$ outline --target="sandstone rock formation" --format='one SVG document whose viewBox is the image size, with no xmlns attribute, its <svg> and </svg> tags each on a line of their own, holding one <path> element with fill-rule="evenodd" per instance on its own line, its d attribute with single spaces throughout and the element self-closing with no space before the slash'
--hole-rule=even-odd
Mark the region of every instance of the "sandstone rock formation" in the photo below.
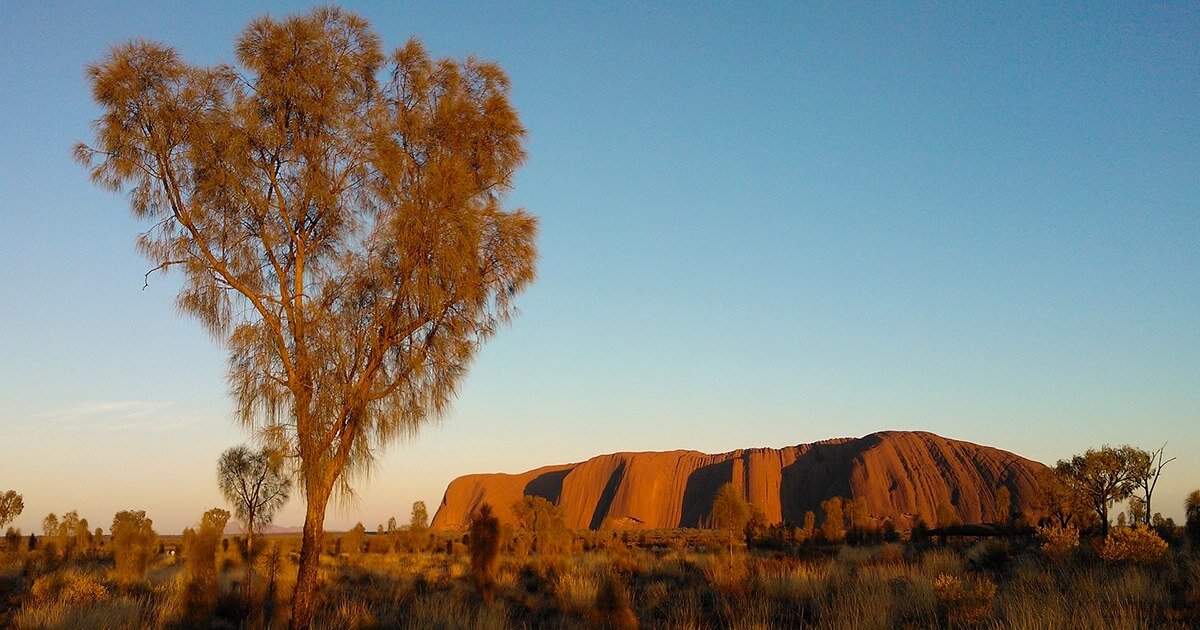
<svg viewBox="0 0 1200 630">
<path fill-rule="evenodd" d="M 440 530 L 465 530 L 471 514 L 482 502 L 491 503 L 502 522 L 514 522 L 511 507 L 522 495 L 539 495 L 563 507 L 569 527 L 597 529 L 607 519 L 624 527 L 659 528 L 696 527 L 705 523 L 718 488 L 728 481 L 740 486 L 748 500 L 762 511 L 769 522 L 801 523 L 807 510 L 821 518 L 820 502 L 835 495 L 847 498 L 865 497 L 871 515 L 878 520 L 889 518 L 898 529 L 907 529 L 916 513 L 931 521 L 942 503 L 952 507 L 964 523 L 1000 522 L 1004 518 L 995 511 L 995 491 L 1004 486 L 1010 491 L 1013 510 L 1033 516 L 1037 471 L 1045 466 L 1006 451 L 942 437 L 928 432 L 884 431 L 857 438 L 841 438 L 782 448 L 754 448 L 713 455 L 687 450 L 664 452 L 626 452 L 599 456 L 581 463 L 548 466 L 520 474 L 473 474 L 454 479 L 448 487 L 431 527 Z"/>
</svg>

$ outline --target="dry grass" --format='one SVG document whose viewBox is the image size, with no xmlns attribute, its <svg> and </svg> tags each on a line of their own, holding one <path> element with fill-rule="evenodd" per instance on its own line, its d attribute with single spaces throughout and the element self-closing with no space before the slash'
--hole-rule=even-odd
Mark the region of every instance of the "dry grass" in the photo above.
<svg viewBox="0 0 1200 630">
<path fill-rule="evenodd" d="M 802 555 L 753 552 L 736 555 L 733 564 L 722 550 L 686 551 L 678 547 L 653 550 L 613 548 L 542 558 L 500 558 L 494 602 L 485 605 L 470 578 L 470 560 L 464 553 L 372 553 L 350 559 L 327 556 L 322 559 L 319 628 L 405 627 L 422 628 L 586 627 L 761 628 L 806 626 L 818 628 L 981 627 L 993 628 L 1194 627 L 1200 623 L 1200 557 L 1171 549 L 1162 561 L 1146 565 L 1105 561 L 1080 550 L 1067 561 L 1046 559 L 1038 542 L 1027 544 L 986 542 L 971 546 L 922 549 L 896 544 L 801 551 Z M 194 625 L 186 605 L 187 571 L 178 559 L 160 556 L 149 569 L 145 583 L 122 587 L 109 560 L 96 560 L 49 570 L 27 554 L 0 558 L 0 625 L 22 628 L 156 628 Z M 220 559 L 219 599 L 205 626 L 284 627 L 296 568 L 284 552 L 282 566 L 275 574 L 260 565 L 249 604 L 240 600 L 241 558 Z"/>
</svg>

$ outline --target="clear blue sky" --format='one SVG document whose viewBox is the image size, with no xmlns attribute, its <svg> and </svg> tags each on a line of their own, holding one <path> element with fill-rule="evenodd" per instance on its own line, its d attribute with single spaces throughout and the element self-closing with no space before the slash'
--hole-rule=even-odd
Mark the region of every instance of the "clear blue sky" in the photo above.
<svg viewBox="0 0 1200 630">
<path fill-rule="evenodd" d="M 444 4 L 347 4 L 370 20 L 389 49 L 419 35 L 436 54 L 493 58 L 509 71 L 531 154 L 510 199 L 542 217 L 540 279 L 518 302 L 524 314 L 484 349 L 450 417 L 390 451 L 355 503 L 329 513 L 330 528 L 406 519 L 413 500 L 424 499 L 433 513 L 450 478 L 469 472 L 522 470 L 614 451 L 778 446 L 887 429 L 920 429 L 996 446 L 1047 462 L 1105 443 L 1161 446 L 1180 458 L 1168 468 L 1154 507 L 1179 518 L 1184 492 L 1200 485 L 1200 14 L 1193 3 L 1077 4 L 801 7 L 800 3 L 724 5 Z M 126 199 L 94 188 L 69 153 L 97 115 L 82 70 L 114 44 L 137 35 L 170 43 L 193 63 L 232 62 L 233 39 L 251 17 L 306 9 L 307 4 L 67 3 L 7 2 L 0 33 L 0 487 L 23 491 L 27 508 L 16 524 L 30 532 L 46 513 L 74 509 L 104 528 L 118 509 L 146 509 L 163 532 L 177 532 L 221 501 L 215 485 L 215 459 L 245 437 L 232 423 L 224 383 L 224 355 L 197 323 L 175 314 L 175 279 L 154 278 L 146 291 Z M 299 524 L 301 503 L 295 500 L 276 522 Z"/>
</svg>

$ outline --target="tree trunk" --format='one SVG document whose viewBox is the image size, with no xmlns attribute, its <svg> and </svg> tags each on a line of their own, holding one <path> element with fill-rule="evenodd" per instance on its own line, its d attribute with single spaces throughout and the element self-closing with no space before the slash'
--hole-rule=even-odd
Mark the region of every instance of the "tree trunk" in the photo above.
<svg viewBox="0 0 1200 630">
<path fill-rule="evenodd" d="M 311 628 L 314 613 L 315 594 L 322 550 L 323 524 L 328 497 L 328 492 L 322 492 L 317 488 L 312 488 L 307 495 L 307 507 L 297 579 L 293 595 L 292 612 L 290 627 L 294 630 Z"/>
<path fill-rule="evenodd" d="M 253 547 L 253 513 L 251 513 L 246 529 L 246 533 L 245 558 L 243 559 L 245 564 L 245 570 L 243 590 L 243 595 L 245 600 L 249 605 L 252 595 L 252 582 L 253 578 L 255 557 Z"/>
</svg>

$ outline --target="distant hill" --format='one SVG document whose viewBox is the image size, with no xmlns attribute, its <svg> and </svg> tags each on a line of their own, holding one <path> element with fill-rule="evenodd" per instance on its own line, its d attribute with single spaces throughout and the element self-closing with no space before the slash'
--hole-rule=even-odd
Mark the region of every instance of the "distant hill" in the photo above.
<svg viewBox="0 0 1200 630">
<path fill-rule="evenodd" d="M 940 504 L 950 504 L 965 524 L 1003 521 L 995 509 L 995 494 L 1001 486 L 1009 489 L 1013 510 L 1035 516 L 1036 472 L 1046 466 L 1003 450 L 938 436 L 929 432 L 883 431 L 860 438 L 841 438 L 781 448 L 753 448 L 712 455 L 688 450 L 661 452 L 626 452 L 598 456 L 581 463 L 548 466 L 519 474 L 471 474 L 452 480 L 431 525 L 436 530 L 465 530 L 471 513 L 483 502 L 491 503 L 502 521 L 513 522 L 512 505 L 524 495 L 541 496 L 563 507 L 569 527 L 597 529 L 607 519 L 623 527 L 654 528 L 695 527 L 706 521 L 719 486 L 733 481 L 770 522 L 802 523 L 806 511 L 813 511 L 821 519 L 820 502 L 834 496 L 849 498 L 865 497 L 871 515 L 879 520 L 889 517 L 898 529 L 908 529 L 915 513 L 932 520 Z"/>
</svg>

